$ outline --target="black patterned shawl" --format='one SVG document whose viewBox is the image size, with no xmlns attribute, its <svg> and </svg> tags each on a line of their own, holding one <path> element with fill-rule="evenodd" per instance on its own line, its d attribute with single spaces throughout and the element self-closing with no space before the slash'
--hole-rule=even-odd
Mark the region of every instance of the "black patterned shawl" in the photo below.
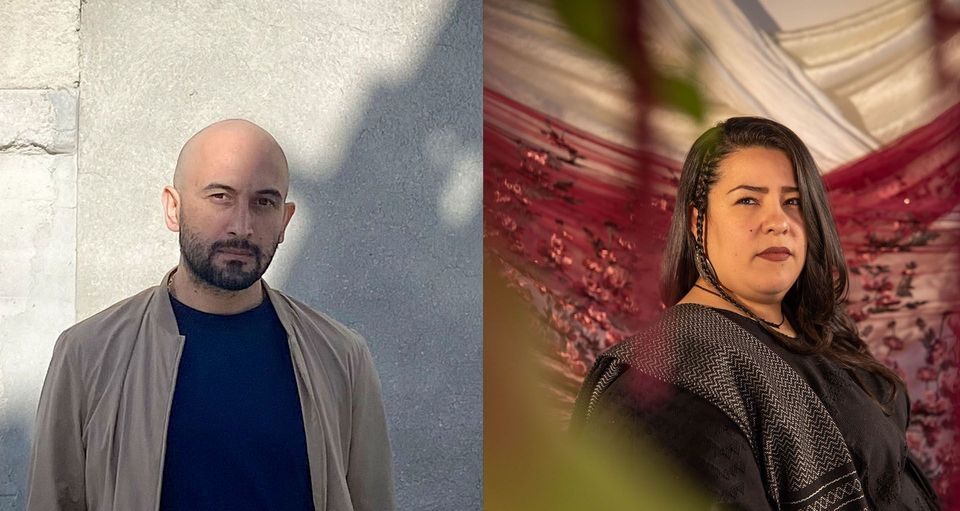
<svg viewBox="0 0 960 511">
<path fill-rule="evenodd" d="M 785 361 L 753 335 L 715 311 L 699 305 L 681 304 L 668 309 L 654 326 L 608 350 L 599 357 L 580 390 L 570 428 L 575 433 L 589 421 L 601 394 L 621 374 L 630 368 L 698 395 L 724 412 L 746 436 L 762 473 L 768 496 L 783 510 L 833 511 L 843 509 L 868 510 L 862 486 L 846 444 L 836 424 L 812 389 Z"/>
</svg>

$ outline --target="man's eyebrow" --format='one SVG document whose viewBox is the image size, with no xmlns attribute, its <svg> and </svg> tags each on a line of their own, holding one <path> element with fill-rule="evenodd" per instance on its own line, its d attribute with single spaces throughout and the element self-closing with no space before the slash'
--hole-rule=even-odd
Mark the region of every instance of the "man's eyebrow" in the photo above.
<svg viewBox="0 0 960 511">
<path fill-rule="evenodd" d="M 765 194 L 769 192 L 769 189 L 766 187 L 762 187 L 749 185 L 743 184 L 745 185 L 739 185 L 733 188 L 727 192 L 729 194 L 736 190 L 741 189 Z M 793 193 L 799 191 L 798 187 L 789 186 L 789 187 L 781 187 L 781 193 Z"/>
<path fill-rule="evenodd" d="M 257 195 L 267 195 L 272 197 L 278 200 L 282 200 L 282 194 L 278 190 L 270 188 L 272 189 L 263 189 L 256 192 Z"/>
<path fill-rule="evenodd" d="M 238 191 L 231 186 L 219 183 L 210 183 L 202 189 L 205 191 L 216 189 L 220 189 L 234 194 Z M 257 195 L 265 195 L 270 196 L 278 200 L 282 200 L 283 196 L 277 189 L 271 188 L 263 189 L 256 192 Z"/>
<path fill-rule="evenodd" d="M 231 193 L 235 193 L 236 189 L 227 185 L 219 183 L 210 183 L 202 189 L 205 191 L 216 189 L 221 189 Z"/>
</svg>

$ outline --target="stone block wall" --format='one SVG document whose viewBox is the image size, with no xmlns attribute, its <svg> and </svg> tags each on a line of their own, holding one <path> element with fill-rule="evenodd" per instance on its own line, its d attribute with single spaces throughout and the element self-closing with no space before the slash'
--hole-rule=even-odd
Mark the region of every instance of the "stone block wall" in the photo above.
<svg viewBox="0 0 960 511">
<path fill-rule="evenodd" d="M 31 431 L 41 385 L 57 335 L 75 321 L 76 241 L 76 201 L 80 2 L 73 0 L 9 0 L 0 7 L 0 114 L 0 511 L 23 510 Z"/>
</svg>

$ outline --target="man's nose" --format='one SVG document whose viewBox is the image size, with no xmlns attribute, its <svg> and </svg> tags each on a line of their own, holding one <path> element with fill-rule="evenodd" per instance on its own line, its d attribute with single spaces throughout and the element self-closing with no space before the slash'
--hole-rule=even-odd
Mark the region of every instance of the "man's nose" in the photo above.
<svg viewBox="0 0 960 511">
<path fill-rule="evenodd" d="M 229 233 L 232 237 L 243 238 L 248 238 L 253 235 L 252 215 L 248 206 L 238 206 L 232 211 L 231 221 L 229 225 Z"/>
</svg>

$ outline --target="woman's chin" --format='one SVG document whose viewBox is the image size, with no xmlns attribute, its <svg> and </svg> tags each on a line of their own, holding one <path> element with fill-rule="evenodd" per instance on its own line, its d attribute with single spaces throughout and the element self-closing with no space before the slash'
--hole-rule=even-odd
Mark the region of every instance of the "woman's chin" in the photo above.
<svg viewBox="0 0 960 511">
<path fill-rule="evenodd" d="M 761 290 L 758 294 L 764 297 L 768 297 L 769 300 L 774 300 L 781 301 L 789 290 L 791 285 L 777 285 L 775 286 L 769 286 Z"/>
<path fill-rule="evenodd" d="M 734 292 L 743 299 L 753 302 L 768 303 L 782 300 L 792 285 L 793 281 L 778 281 L 776 282 L 770 282 L 758 283 L 750 288 L 745 290 L 741 293 Z"/>
</svg>

